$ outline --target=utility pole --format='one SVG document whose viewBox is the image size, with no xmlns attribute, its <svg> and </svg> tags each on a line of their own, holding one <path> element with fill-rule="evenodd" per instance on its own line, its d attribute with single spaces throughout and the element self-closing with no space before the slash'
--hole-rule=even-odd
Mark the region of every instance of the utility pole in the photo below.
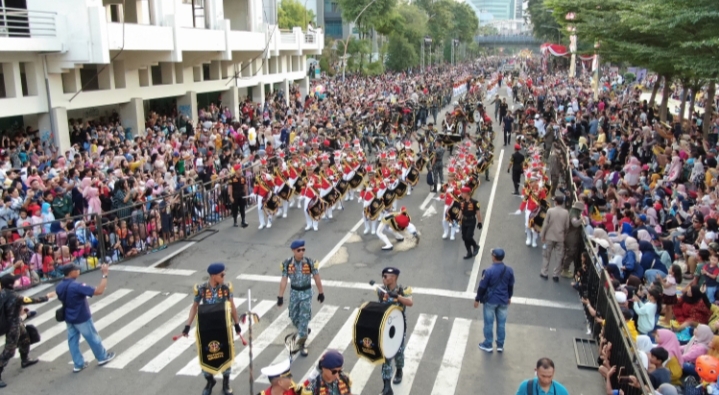
<svg viewBox="0 0 719 395">
<path fill-rule="evenodd" d="M 345 41 L 344 46 L 343 65 L 342 80 L 345 81 L 345 74 L 347 62 L 348 57 L 347 56 L 348 43 L 352 36 L 351 31 L 350 33 Z M 356 25 L 361 15 L 373 4 L 378 0 L 373 0 L 365 6 L 356 17 L 351 26 Z"/>
</svg>

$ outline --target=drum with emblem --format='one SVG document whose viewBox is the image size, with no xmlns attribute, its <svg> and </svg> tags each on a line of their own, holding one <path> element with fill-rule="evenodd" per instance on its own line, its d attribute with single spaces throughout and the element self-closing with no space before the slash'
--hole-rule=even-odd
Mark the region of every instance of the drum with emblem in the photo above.
<svg viewBox="0 0 719 395">
<path fill-rule="evenodd" d="M 280 198 L 277 194 L 271 193 L 263 201 L 263 210 L 269 215 L 274 215 L 278 210 L 282 202 Z"/>
<path fill-rule="evenodd" d="M 307 208 L 307 212 L 314 221 L 320 221 L 325 211 L 328 206 L 324 200 L 314 197 L 309 203 Z"/>
<path fill-rule="evenodd" d="M 329 206 L 333 206 L 341 197 L 342 196 L 340 192 L 335 188 L 331 188 L 331 190 L 323 197 L 322 198 L 328 205 Z"/>
<path fill-rule="evenodd" d="M 420 177 L 420 171 L 421 167 L 419 167 L 411 166 L 405 178 L 408 184 L 413 187 L 417 185 L 419 181 Z"/>
<path fill-rule="evenodd" d="M 350 179 L 349 184 L 350 188 L 354 189 L 358 187 L 359 187 L 363 180 L 366 173 L 366 169 L 360 166 L 356 171 L 353 177 Z"/>
<path fill-rule="evenodd" d="M 460 223 L 462 216 L 461 204 L 459 201 L 455 200 L 454 200 L 452 205 L 450 206 L 445 215 L 446 220 L 449 222 L 455 221 Z"/>
<path fill-rule="evenodd" d="M 342 179 L 341 179 L 334 188 L 340 193 L 340 197 L 344 197 L 347 192 L 349 191 L 350 187 L 350 186 L 349 182 Z"/>
<path fill-rule="evenodd" d="M 365 215 L 369 220 L 373 221 L 377 219 L 382 211 L 383 211 L 385 206 L 383 200 L 376 197 L 370 204 L 370 205 L 364 208 Z"/>
<path fill-rule="evenodd" d="M 470 188 L 471 190 L 470 196 L 472 196 L 475 192 L 479 184 L 478 178 L 476 174 L 472 174 L 466 184 L 466 186 Z"/>
<path fill-rule="evenodd" d="M 280 198 L 286 201 L 290 200 L 294 194 L 296 190 L 293 188 L 287 183 L 286 182 L 277 194 Z"/>
<path fill-rule="evenodd" d="M 397 355 L 402 345 L 406 326 L 404 317 L 399 306 L 393 304 L 374 302 L 365 302 L 360 308 L 356 318 L 353 333 L 353 340 L 356 352 L 359 356 L 368 360 L 373 363 L 380 363 Z"/>
<path fill-rule="evenodd" d="M 386 207 L 391 207 L 397 197 L 395 190 L 391 190 L 387 189 L 384 194 L 382 198 L 383 203 L 385 208 Z"/>
<path fill-rule="evenodd" d="M 413 167 L 417 169 L 420 173 L 429 162 L 429 157 L 423 154 L 416 159 L 416 160 Z M 409 178 L 409 174 L 407 177 Z"/>
<path fill-rule="evenodd" d="M 395 199 L 400 199 L 407 195 L 408 190 L 408 186 L 406 182 L 399 181 L 395 189 L 391 191 L 395 194 Z M 389 206 L 386 204 L 385 202 L 385 206 Z"/>
<path fill-rule="evenodd" d="M 306 170 L 303 169 L 300 175 L 294 185 L 295 193 L 300 194 L 301 194 L 302 190 L 307 184 L 307 174 Z"/>
</svg>

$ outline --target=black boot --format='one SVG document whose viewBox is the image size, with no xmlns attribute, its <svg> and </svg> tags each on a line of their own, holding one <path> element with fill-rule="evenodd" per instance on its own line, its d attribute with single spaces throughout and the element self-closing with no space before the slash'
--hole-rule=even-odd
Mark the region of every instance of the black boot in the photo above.
<svg viewBox="0 0 719 395">
<path fill-rule="evenodd" d="M 391 385 L 390 379 L 384 379 L 383 382 L 384 382 L 384 386 L 382 392 L 379 394 L 382 395 L 394 395 L 393 392 Z"/>
<path fill-rule="evenodd" d="M 402 382 L 403 372 L 401 368 L 397 368 L 393 381 L 393 384 L 399 384 Z"/>
<path fill-rule="evenodd" d="M 26 368 L 31 366 L 39 362 L 39 360 L 37 359 L 29 359 L 29 357 L 26 353 L 25 355 L 21 354 L 21 366 L 22 368 Z"/>
<path fill-rule="evenodd" d="M 216 384 L 216 379 L 215 381 L 214 377 L 209 376 L 211 377 L 206 377 L 207 382 L 205 387 L 203 390 L 202 395 L 210 395 L 215 384 Z"/>
<path fill-rule="evenodd" d="M 473 257 L 473 253 L 469 251 L 467 251 L 467 255 L 462 258 L 465 259 L 471 259 Z M 398 372 L 400 372 L 402 371 L 398 369 Z M 401 372 L 400 375 L 401 377 Z"/>
<path fill-rule="evenodd" d="M 230 379 L 229 375 L 223 375 L 223 391 L 224 395 L 230 395 L 234 393 L 230 387 Z"/>
<path fill-rule="evenodd" d="M 1 378 L 0 381 L 0 388 L 3 388 L 7 386 L 6 383 L 3 382 Z M 0 367 L 0 376 L 2 372 L 3 371 L 3 367 Z"/>
</svg>

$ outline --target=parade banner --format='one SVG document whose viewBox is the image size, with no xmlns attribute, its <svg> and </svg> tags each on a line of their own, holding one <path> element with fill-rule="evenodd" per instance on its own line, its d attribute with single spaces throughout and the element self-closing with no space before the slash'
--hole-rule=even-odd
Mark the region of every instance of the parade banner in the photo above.
<svg viewBox="0 0 719 395">
<path fill-rule="evenodd" d="M 196 343 L 198 351 L 199 361 L 202 370 L 213 375 L 219 374 L 231 366 L 234 358 L 234 343 L 232 322 L 231 315 L 231 305 L 228 301 L 224 303 L 210 304 L 201 304 L 198 309 L 196 329 Z"/>
</svg>

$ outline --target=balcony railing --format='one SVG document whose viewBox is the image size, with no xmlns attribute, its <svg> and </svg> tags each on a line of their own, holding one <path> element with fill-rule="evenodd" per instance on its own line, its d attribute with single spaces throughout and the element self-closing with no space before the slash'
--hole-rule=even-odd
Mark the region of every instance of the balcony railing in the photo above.
<svg viewBox="0 0 719 395">
<path fill-rule="evenodd" d="M 294 33 L 292 32 L 283 32 L 285 31 L 281 32 L 281 41 L 279 41 L 283 44 L 294 44 L 296 41 L 296 37 Z"/>
<path fill-rule="evenodd" d="M 30 38 L 37 37 L 57 37 L 56 24 L 56 13 L 43 11 L 31 11 L 24 9 L 10 8 L 0 7 L 0 37 L 26 37 Z"/>
<path fill-rule="evenodd" d="M 314 33 L 306 33 L 304 37 L 305 37 L 305 43 L 308 44 L 314 44 L 316 41 L 316 34 Z"/>
</svg>

